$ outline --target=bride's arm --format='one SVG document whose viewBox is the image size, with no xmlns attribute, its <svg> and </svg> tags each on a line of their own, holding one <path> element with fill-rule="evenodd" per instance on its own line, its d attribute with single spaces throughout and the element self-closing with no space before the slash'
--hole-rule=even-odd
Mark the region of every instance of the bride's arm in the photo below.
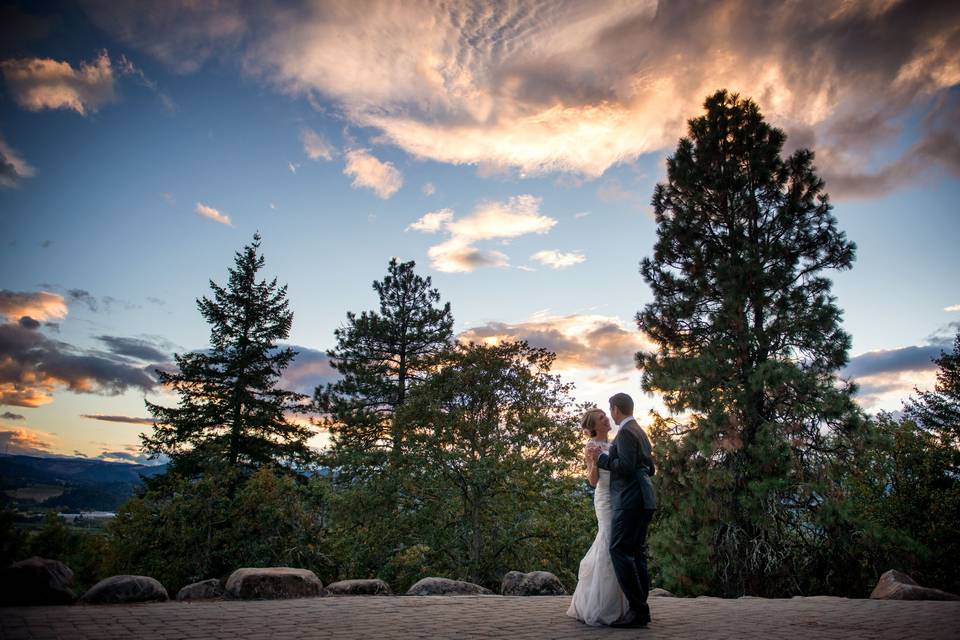
<svg viewBox="0 0 960 640">
<path fill-rule="evenodd" d="M 590 485 L 595 488 L 597 485 L 599 477 L 599 470 L 595 461 L 593 461 L 587 453 L 585 448 L 584 457 L 587 467 L 587 479 Z"/>
</svg>

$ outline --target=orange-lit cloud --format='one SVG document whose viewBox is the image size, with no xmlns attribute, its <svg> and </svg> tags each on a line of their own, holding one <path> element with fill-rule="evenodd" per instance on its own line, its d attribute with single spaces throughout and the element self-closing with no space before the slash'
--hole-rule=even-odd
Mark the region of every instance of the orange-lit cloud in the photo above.
<svg viewBox="0 0 960 640">
<path fill-rule="evenodd" d="M 336 151 L 332 145 L 320 134 L 309 128 L 304 128 L 301 133 L 301 140 L 303 144 L 304 153 L 312 160 L 331 160 Z"/>
<path fill-rule="evenodd" d="M 429 212 L 407 228 L 431 234 L 443 230 L 449 235 L 447 240 L 431 247 L 428 251 L 432 266 L 439 271 L 450 272 L 469 272 L 481 267 L 491 266 L 500 267 L 509 265 L 509 257 L 497 250 L 482 250 L 474 246 L 477 242 L 496 239 L 507 240 L 529 234 L 545 234 L 557 223 L 556 219 L 541 214 L 539 208 L 542 200 L 531 195 L 513 196 L 506 201 L 486 201 L 479 203 L 469 215 L 457 219 L 451 209 Z"/>
<path fill-rule="evenodd" d="M 228 226 L 233 226 L 229 216 L 208 205 L 198 202 L 195 207 L 195 213 L 199 215 L 210 219 L 221 224 Z"/>
<path fill-rule="evenodd" d="M 16 188 L 24 178 L 32 177 L 35 173 L 34 168 L 14 149 L 8 145 L 4 139 L 0 136 L 0 186 L 8 188 Z"/>
<path fill-rule="evenodd" d="M 33 111 L 48 109 L 63 109 L 72 110 L 82 115 L 97 111 L 99 107 L 116 99 L 113 68 L 107 52 L 101 52 L 94 62 L 82 62 L 76 70 L 68 63 L 46 58 L 13 59 L 0 62 L 0 66 L 8 88 L 15 101 L 23 108 Z"/>
<path fill-rule="evenodd" d="M 62 295 L 45 291 L 33 292 L 19 292 L 4 289 L 0 291 L 0 314 L 6 317 L 8 321 L 15 322 L 24 316 L 40 321 L 64 318 L 68 312 L 68 307 Z"/>
<path fill-rule="evenodd" d="M 522 176 L 558 170 L 596 177 L 616 163 L 629 162 L 644 153 L 672 148 L 707 94 L 722 87 L 757 99 L 767 117 L 797 140 L 823 151 L 817 163 L 839 191 L 855 195 L 893 188 L 936 165 L 957 172 L 956 133 L 948 126 L 926 125 L 920 142 L 884 165 L 875 152 L 894 141 L 909 110 L 926 110 L 960 80 L 960 5 L 947 1 L 868 0 L 771 3 L 764 0 L 729 0 L 724 2 L 584 0 L 444 3 L 439 0 L 294 2 L 220 3 L 173 2 L 154 12 L 133 1 L 85 0 L 93 21 L 126 43 L 151 54 L 180 71 L 190 71 L 216 57 L 240 58 L 244 72 L 286 93 L 332 104 L 352 124 L 380 131 L 376 141 L 393 144 L 415 156 L 443 162 L 517 171 Z"/>
<path fill-rule="evenodd" d="M 96 414 L 81 414 L 81 417 L 95 420 L 120 423 L 144 425 L 154 425 L 154 418 L 149 418 Z"/>
<path fill-rule="evenodd" d="M 57 444 L 57 439 L 54 435 L 44 432 L 26 428 L 0 425 L 0 452 L 12 455 L 16 454 L 27 455 L 45 455 L 50 453 Z"/>
<path fill-rule="evenodd" d="M 346 163 L 343 173 L 353 178 L 352 187 L 357 188 L 368 188 L 372 190 L 382 199 L 388 199 L 403 186 L 403 177 L 399 170 L 390 162 L 384 162 L 375 157 L 365 149 L 354 149 L 346 152 Z"/>
<path fill-rule="evenodd" d="M 555 250 L 543 250 L 532 254 L 531 260 L 554 269 L 563 269 L 583 262 L 587 259 L 580 251 L 566 253 Z"/>
</svg>

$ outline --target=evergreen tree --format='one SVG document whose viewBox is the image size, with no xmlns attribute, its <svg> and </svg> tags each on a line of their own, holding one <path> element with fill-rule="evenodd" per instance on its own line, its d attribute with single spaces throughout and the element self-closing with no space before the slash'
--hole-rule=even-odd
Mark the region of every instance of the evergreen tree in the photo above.
<svg viewBox="0 0 960 640">
<path fill-rule="evenodd" d="M 379 311 L 365 311 L 358 315 L 348 311 L 346 325 L 335 331 L 336 347 L 328 352 L 332 366 L 342 375 L 338 381 L 316 390 L 315 398 L 320 408 L 328 417 L 327 424 L 333 436 L 335 449 L 369 452 L 388 446 L 397 455 L 403 442 L 394 417 L 397 408 L 403 405 L 412 386 L 423 380 L 451 340 L 453 321 L 449 303 L 439 306 L 440 293 L 431 287 L 431 279 L 414 273 L 415 262 L 399 262 L 394 257 L 389 263 L 387 276 L 372 284 L 381 302 Z"/>
<path fill-rule="evenodd" d="M 942 352 L 934 362 L 938 365 L 937 380 L 933 391 L 917 391 L 917 397 L 910 400 L 906 407 L 906 414 L 923 427 L 939 437 L 944 445 L 954 450 L 960 456 L 960 329 L 954 339 L 953 353 Z M 954 463 L 955 470 L 960 472 L 960 457 Z"/>
<path fill-rule="evenodd" d="M 821 272 L 851 268 L 856 248 L 839 229 L 808 149 L 780 158 L 786 135 L 765 122 L 756 104 L 721 90 L 705 100 L 706 114 L 689 121 L 689 133 L 667 161 L 667 181 L 656 186 L 652 201 L 658 226 L 654 255 L 643 260 L 640 270 L 654 297 L 637 316 L 638 326 L 659 346 L 655 352 L 636 354 L 645 391 L 660 393 L 673 417 L 655 415 L 653 434 L 659 462 L 656 479 L 663 502 L 658 523 L 652 528 L 652 545 L 667 587 L 698 594 L 708 590 L 725 595 L 794 593 L 808 589 L 820 571 L 817 553 L 823 553 L 837 512 L 829 507 L 835 487 L 829 482 L 829 470 L 845 452 L 844 439 L 862 423 L 851 397 L 855 387 L 837 380 L 835 372 L 847 362 L 850 338 L 840 326 L 841 312 L 830 293 L 831 283 Z"/>
<path fill-rule="evenodd" d="M 205 351 L 174 355 L 179 370 L 171 373 L 156 369 L 160 383 L 179 394 L 179 406 L 171 409 L 145 401 L 155 420 L 152 434 L 141 436 L 143 449 L 155 457 L 161 454 L 169 456 L 175 470 L 189 475 L 217 466 L 253 469 L 269 465 L 306 466 L 314 458 L 306 442 L 312 434 L 309 428 L 291 421 L 287 415 L 303 411 L 307 396 L 277 388 L 277 381 L 297 353 L 290 348 L 278 349 L 277 342 L 288 337 L 294 317 L 286 299 L 287 285 L 278 288 L 277 280 L 257 282 L 257 274 L 266 261 L 258 252 L 261 238 L 258 232 L 251 243 L 235 254 L 235 268 L 229 268 L 228 286 L 222 287 L 210 280 L 214 298 L 197 299 L 198 308 L 211 327 L 210 348 Z"/>
</svg>

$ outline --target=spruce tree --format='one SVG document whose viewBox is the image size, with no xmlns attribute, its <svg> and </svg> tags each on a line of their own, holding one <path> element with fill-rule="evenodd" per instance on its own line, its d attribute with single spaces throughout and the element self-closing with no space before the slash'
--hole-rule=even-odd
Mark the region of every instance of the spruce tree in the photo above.
<svg viewBox="0 0 960 640">
<path fill-rule="evenodd" d="M 844 452 L 842 441 L 862 423 L 852 399 L 853 385 L 838 380 L 835 373 L 847 363 L 851 339 L 840 325 L 841 315 L 823 271 L 851 269 L 856 247 L 838 228 L 809 149 L 780 157 L 786 134 L 765 122 L 755 102 L 721 90 L 705 100 L 706 114 L 689 121 L 689 130 L 667 162 L 667 181 L 656 186 L 652 201 L 658 227 L 653 257 L 643 258 L 640 270 L 654 297 L 636 317 L 639 326 L 659 347 L 651 353 L 637 353 L 644 391 L 660 393 L 672 416 L 655 415 L 653 434 L 660 463 L 656 480 L 663 500 L 659 520 L 652 529 L 652 543 L 666 583 L 679 591 L 728 595 L 797 593 L 804 590 L 819 571 L 816 554 L 828 546 L 831 487 L 828 470 Z"/>
<path fill-rule="evenodd" d="M 265 257 L 258 254 L 261 238 L 256 232 L 251 243 L 235 254 L 235 268 L 228 268 L 228 283 L 225 288 L 210 280 L 213 298 L 203 297 L 197 300 L 198 310 L 210 325 L 210 349 L 174 355 L 179 370 L 171 373 L 156 369 L 159 382 L 179 395 L 179 406 L 170 408 L 144 401 L 155 420 L 152 434 L 141 436 L 143 450 L 155 456 L 168 455 L 175 469 L 185 474 L 194 474 L 219 466 L 237 469 L 254 469 L 266 466 L 303 466 L 312 462 L 313 456 L 305 441 L 313 434 L 308 427 L 290 421 L 288 415 L 304 411 L 308 396 L 278 388 L 276 382 L 297 353 L 290 348 L 278 348 L 277 342 L 289 336 L 293 318 L 287 298 L 287 286 L 278 287 L 277 279 L 257 281 L 257 273 L 264 267 Z"/>
<path fill-rule="evenodd" d="M 327 423 L 339 449 L 372 452 L 389 447 L 396 456 L 402 445 L 402 435 L 394 418 L 397 409 L 404 404 L 411 387 L 424 379 L 436 362 L 438 357 L 451 343 L 453 320 L 449 302 L 440 306 L 440 293 L 431 286 L 431 279 L 414 273 L 415 261 L 399 262 L 393 257 L 388 266 L 388 275 L 372 284 L 379 298 L 379 311 L 347 312 L 347 325 L 335 330 L 336 347 L 328 352 L 332 366 L 342 375 L 338 381 L 315 390 L 315 401 L 327 417 Z"/>
</svg>

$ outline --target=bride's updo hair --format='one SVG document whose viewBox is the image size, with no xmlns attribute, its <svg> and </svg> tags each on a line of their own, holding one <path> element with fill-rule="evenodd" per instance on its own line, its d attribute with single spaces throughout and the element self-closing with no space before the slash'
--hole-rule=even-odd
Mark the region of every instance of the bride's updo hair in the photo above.
<svg viewBox="0 0 960 640">
<path fill-rule="evenodd" d="M 593 430 L 598 416 L 603 415 L 603 410 L 598 408 L 593 408 L 586 411 L 583 415 L 581 421 L 581 429 L 584 431 L 589 432 Z"/>
</svg>

